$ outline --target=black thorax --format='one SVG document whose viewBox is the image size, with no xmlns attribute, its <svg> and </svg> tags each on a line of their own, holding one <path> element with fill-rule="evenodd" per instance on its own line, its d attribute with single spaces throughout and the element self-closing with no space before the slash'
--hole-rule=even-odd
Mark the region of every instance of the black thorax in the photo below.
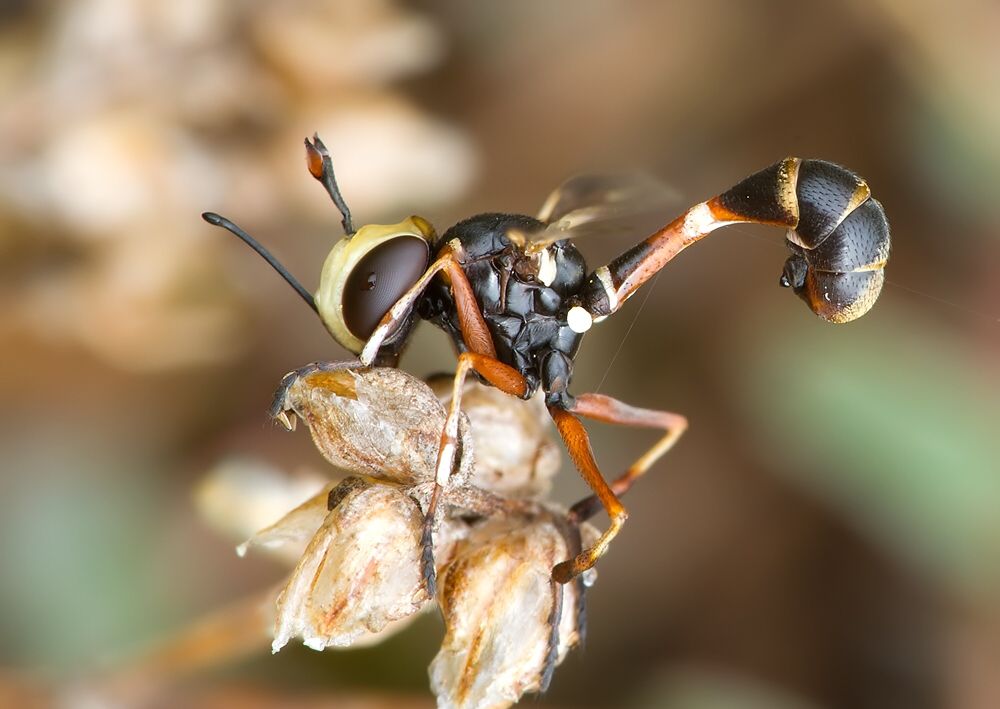
<svg viewBox="0 0 1000 709">
<path fill-rule="evenodd" d="M 548 395 L 549 403 L 568 403 L 567 389 L 572 372 L 572 362 L 583 336 L 571 329 L 567 322 L 567 311 L 578 302 L 577 294 L 586 277 L 585 262 L 578 250 L 567 241 L 557 242 L 548 248 L 556 266 L 553 273 L 543 274 L 551 279 L 548 285 L 539 278 L 537 258 L 529 255 L 508 236 L 514 231 L 530 236 L 544 226 L 530 216 L 503 214 L 481 214 L 463 221 L 450 228 L 433 246 L 435 253 L 456 239 L 461 245 L 460 263 L 469 280 L 489 330 L 500 361 L 518 370 L 528 382 L 528 397 L 541 386 Z M 449 333 L 459 351 L 465 351 L 454 300 L 448 287 L 436 278 L 418 305 L 418 314 Z"/>
</svg>

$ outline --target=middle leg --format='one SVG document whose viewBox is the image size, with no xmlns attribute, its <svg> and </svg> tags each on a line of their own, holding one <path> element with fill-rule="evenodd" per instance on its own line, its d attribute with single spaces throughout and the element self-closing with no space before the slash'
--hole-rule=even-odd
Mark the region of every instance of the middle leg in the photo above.
<svg viewBox="0 0 1000 709">
<path fill-rule="evenodd" d="M 687 428 L 688 424 L 686 417 L 675 413 L 632 406 L 614 398 L 600 394 L 588 393 L 577 396 L 570 410 L 575 414 L 591 419 L 608 423 L 633 427 L 660 429 L 665 433 L 621 475 L 609 484 L 616 497 L 620 497 L 627 492 L 635 481 L 647 471 L 661 457 L 670 450 Z M 570 511 L 570 519 L 576 523 L 587 520 L 599 510 L 601 501 L 595 494 L 575 504 Z"/>
<path fill-rule="evenodd" d="M 611 541 L 615 537 L 627 518 L 627 512 L 611 487 L 604 478 L 594 458 L 588 434 L 578 417 L 562 406 L 550 405 L 548 409 L 570 456 L 575 466 L 608 514 L 610 521 L 609 526 L 593 545 L 570 559 L 556 565 L 552 571 L 552 578 L 559 583 L 567 583 L 594 566 L 599 558 L 605 553 Z"/>
<path fill-rule="evenodd" d="M 456 462 L 459 443 L 459 424 L 461 413 L 461 400 L 469 370 L 474 370 L 495 387 L 512 396 L 523 397 L 528 393 L 528 384 L 522 375 L 515 369 L 488 355 L 465 351 L 459 356 L 453 383 L 452 397 L 442 433 L 436 464 L 434 488 L 425 515 L 421 539 L 422 549 L 423 574 L 431 597 L 435 595 L 435 580 L 436 572 L 433 551 L 433 527 L 437 506 L 443 489 L 448 483 Z"/>
</svg>

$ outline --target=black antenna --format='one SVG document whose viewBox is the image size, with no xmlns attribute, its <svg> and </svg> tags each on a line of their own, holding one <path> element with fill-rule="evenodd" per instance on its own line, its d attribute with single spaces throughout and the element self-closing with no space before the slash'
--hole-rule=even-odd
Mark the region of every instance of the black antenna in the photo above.
<svg viewBox="0 0 1000 709">
<path fill-rule="evenodd" d="M 245 242 L 271 265 L 285 281 L 290 284 L 309 306 L 312 310 L 319 314 L 314 298 L 283 266 L 277 259 L 252 237 L 230 220 L 212 212 L 204 212 L 201 217 L 208 223 L 224 228 Z"/>
<path fill-rule="evenodd" d="M 345 234 L 351 235 L 355 233 L 350 212 L 336 182 L 330 155 L 326 147 L 317 134 L 314 134 L 312 143 L 307 137 L 305 141 L 307 156 L 307 164 L 310 172 L 324 187 L 326 191 L 342 215 L 342 224 Z"/>
</svg>

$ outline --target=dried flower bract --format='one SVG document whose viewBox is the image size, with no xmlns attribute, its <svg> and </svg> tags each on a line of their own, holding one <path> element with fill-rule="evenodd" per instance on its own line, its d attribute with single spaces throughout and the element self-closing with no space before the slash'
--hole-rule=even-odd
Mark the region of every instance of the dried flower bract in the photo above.
<svg viewBox="0 0 1000 709">
<path fill-rule="evenodd" d="M 342 492 L 343 497 L 329 513 L 312 539 L 277 601 L 277 615 L 273 650 L 277 651 L 295 636 L 301 636 L 307 646 L 319 650 L 329 646 L 348 646 L 363 633 L 380 631 L 390 622 L 414 614 L 428 599 L 420 571 L 420 531 L 422 519 L 420 508 L 412 499 L 397 489 L 350 478 L 333 492 Z"/>
<path fill-rule="evenodd" d="M 436 458 L 446 414 L 443 405 L 423 382 L 399 370 L 380 368 L 361 370 L 307 368 L 287 375 L 272 407 L 272 414 L 290 429 L 294 426 L 293 414 L 306 423 L 318 449 L 330 463 L 339 468 L 376 479 L 407 485 L 433 481 Z M 452 479 L 452 485 L 460 485 L 471 476 L 472 455 L 464 455 Z M 463 448 L 471 452 L 467 423 L 460 426 Z"/>
<path fill-rule="evenodd" d="M 582 583 L 558 584 L 551 579 L 551 568 L 572 553 L 564 534 L 546 515 L 532 522 L 510 519 L 487 523 L 460 545 L 454 560 L 442 576 L 439 602 L 445 619 L 446 633 L 441 649 L 430 667 L 431 681 L 441 708 L 505 707 L 517 701 L 524 693 L 543 689 L 548 681 L 547 673 L 579 642 L 582 629 Z"/>
<path fill-rule="evenodd" d="M 270 413 L 290 429 L 302 418 L 322 455 L 332 464 L 353 474 L 338 484 L 328 484 L 276 522 L 260 530 L 238 549 L 302 550 L 292 574 L 277 598 L 273 648 L 275 652 L 296 637 L 315 650 L 373 643 L 401 628 L 420 611 L 437 602 L 447 625 L 444 642 L 429 671 L 440 707 L 506 707 L 527 692 L 545 690 L 554 668 L 583 636 L 585 582 L 593 582 L 593 572 L 565 585 L 552 581 L 552 568 L 598 537 L 592 526 L 571 524 L 564 511 L 543 501 L 559 462 L 558 450 L 548 437 L 549 423 L 539 401 L 521 401 L 471 381 L 465 391 L 457 465 L 438 505 L 434 522 L 433 558 L 439 584 L 437 598 L 430 599 L 423 532 L 449 393 L 439 386 L 438 395 L 426 384 L 396 369 L 352 369 L 338 365 L 311 365 L 285 376 Z"/>
</svg>

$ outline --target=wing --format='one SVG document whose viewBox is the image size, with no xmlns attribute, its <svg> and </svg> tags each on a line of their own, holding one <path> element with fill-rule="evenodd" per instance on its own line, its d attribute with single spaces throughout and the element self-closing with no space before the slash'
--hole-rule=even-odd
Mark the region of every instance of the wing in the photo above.
<svg viewBox="0 0 1000 709">
<path fill-rule="evenodd" d="M 604 236 L 643 233 L 657 226 L 676 209 L 681 200 L 679 193 L 655 178 L 645 173 L 617 173 L 606 175 L 582 175 L 571 178 L 558 187 L 546 200 L 537 216 L 546 226 L 539 232 L 528 236 L 528 250 L 533 251 L 540 250 L 559 240 L 599 235 Z"/>
</svg>

